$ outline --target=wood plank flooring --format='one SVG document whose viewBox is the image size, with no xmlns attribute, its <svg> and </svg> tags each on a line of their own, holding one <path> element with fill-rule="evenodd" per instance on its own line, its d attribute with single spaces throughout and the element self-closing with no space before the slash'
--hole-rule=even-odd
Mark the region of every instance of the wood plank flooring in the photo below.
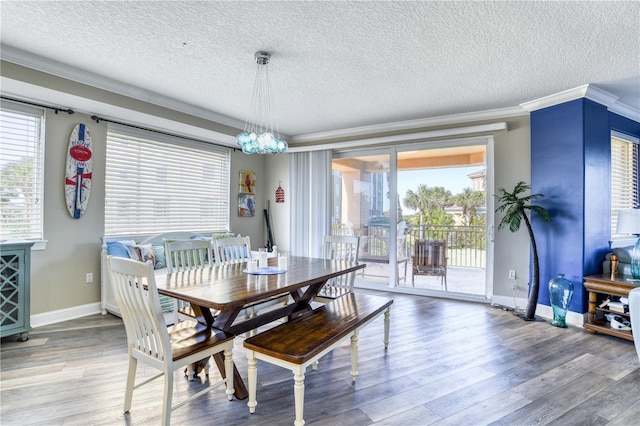
<svg viewBox="0 0 640 426">
<path fill-rule="evenodd" d="M 358 377 L 354 384 L 350 377 L 350 348 L 348 340 L 321 360 L 317 371 L 307 370 L 304 415 L 307 425 L 616 425 L 631 426 L 640 425 L 640 365 L 633 343 L 607 336 L 589 334 L 577 327 L 562 329 L 551 326 L 549 321 L 525 322 L 508 312 L 487 305 L 408 295 L 363 291 L 370 294 L 384 294 L 393 298 L 389 351 L 384 351 L 382 317 L 360 332 Z M 96 315 L 32 330 L 29 342 L 19 343 L 12 337 L 2 339 L 0 355 L 0 422 L 3 426 L 46 425 L 155 425 L 160 423 L 162 391 L 161 380 L 135 391 L 131 413 L 122 413 L 127 361 L 125 332 L 121 320 L 113 315 Z M 225 425 L 291 425 L 294 419 L 293 396 L 293 376 L 289 371 L 259 361 L 256 413 L 250 415 L 245 400 L 228 401 L 223 391 L 215 390 L 172 413 L 172 425 L 212 424 Z M 207 379 L 203 373 L 198 381 L 189 382 L 177 371 L 174 401 L 199 391 Z M 236 338 L 234 358 L 242 376 L 246 378 L 247 363 L 241 338 Z M 138 377 L 153 375 L 152 369 L 139 366 Z M 210 381 L 219 380 L 218 371 L 212 366 Z"/>
</svg>

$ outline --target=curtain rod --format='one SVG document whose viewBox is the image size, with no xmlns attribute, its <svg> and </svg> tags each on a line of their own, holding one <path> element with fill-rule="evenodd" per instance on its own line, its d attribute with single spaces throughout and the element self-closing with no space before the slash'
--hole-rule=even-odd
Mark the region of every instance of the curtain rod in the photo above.
<svg viewBox="0 0 640 426">
<path fill-rule="evenodd" d="M 69 108 L 65 109 L 63 108 L 40 104 L 13 98 L 8 97 L 4 96 L 0 96 L 0 98 L 6 100 L 38 107 L 54 110 L 55 114 L 57 114 L 60 112 L 65 112 L 70 115 L 72 115 L 76 112 L 74 110 Z"/>
<path fill-rule="evenodd" d="M 235 151 L 239 148 L 230 147 L 226 145 L 201 139 L 193 138 L 188 136 L 180 135 L 172 133 L 159 130 L 136 125 L 132 124 L 104 118 L 100 117 L 96 115 L 89 117 L 97 123 L 104 122 L 112 123 L 133 128 L 160 134 L 168 136 L 194 141 L 196 142 L 209 144 L 225 148 L 233 149 Z"/>
</svg>

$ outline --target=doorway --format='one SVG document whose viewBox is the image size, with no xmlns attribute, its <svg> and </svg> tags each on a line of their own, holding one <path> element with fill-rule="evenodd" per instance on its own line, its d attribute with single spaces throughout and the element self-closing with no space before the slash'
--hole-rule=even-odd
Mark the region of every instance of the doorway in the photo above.
<svg viewBox="0 0 640 426">
<path fill-rule="evenodd" d="M 471 300 L 488 300 L 492 294 L 490 278 L 492 269 L 492 243 L 489 237 L 493 222 L 492 201 L 488 195 L 492 189 L 492 137 L 434 143 L 420 143 L 376 150 L 341 152 L 335 153 L 332 163 L 333 185 L 332 210 L 332 233 L 360 237 L 359 261 L 367 263 L 367 268 L 357 276 L 356 286 L 382 289 Z M 422 269 L 414 267 L 417 242 L 440 251 L 440 256 L 435 252 L 422 256 Z"/>
</svg>

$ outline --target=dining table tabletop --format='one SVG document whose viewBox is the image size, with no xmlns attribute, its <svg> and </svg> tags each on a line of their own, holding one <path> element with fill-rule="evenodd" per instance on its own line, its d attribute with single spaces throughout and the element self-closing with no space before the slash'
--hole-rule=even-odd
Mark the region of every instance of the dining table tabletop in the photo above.
<svg viewBox="0 0 640 426">
<path fill-rule="evenodd" d="M 195 314 L 197 321 L 218 329 L 237 335 L 253 330 L 277 320 L 296 317 L 312 309 L 311 302 L 329 279 L 365 268 L 365 263 L 294 256 L 287 256 L 287 270 L 278 270 L 278 258 L 269 258 L 269 268 L 259 268 L 254 272 L 248 272 L 247 263 L 238 263 L 164 274 L 156 274 L 155 279 L 159 293 L 177 299 L 189 302 Z M 262 310 L 256 309 L 256 315 L 249 318 L 240 317 L 241 313 L 252 306 L 258 306 L 262 303 L 275 299 L 288 301 Z M 234 365 L 234 382 L 235 394 L 238 399 L 245 399 L 248 395 L 245 384 Z M 222 356 L 213 356 L 222 375 L 224 366 Z"/>
</svg>

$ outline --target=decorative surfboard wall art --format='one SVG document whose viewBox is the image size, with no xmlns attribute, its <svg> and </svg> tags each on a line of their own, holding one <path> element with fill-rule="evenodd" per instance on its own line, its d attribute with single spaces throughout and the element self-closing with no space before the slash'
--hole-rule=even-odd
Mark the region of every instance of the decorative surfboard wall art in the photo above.
<svg viewBox="0 0 640 426">
<path fill-rule="evenodd" d="M 91 188 L 93 158 L 92 157 L 92 142 L 89 130 L 84 124 L 77 124 L 71 133 L 68 148 L 66 163 L 65 190 L 65 195 L 67 208 L 71 216 L 75 219 L 79 219 L 85 212 L 89 199 Z"/>
</svg>

